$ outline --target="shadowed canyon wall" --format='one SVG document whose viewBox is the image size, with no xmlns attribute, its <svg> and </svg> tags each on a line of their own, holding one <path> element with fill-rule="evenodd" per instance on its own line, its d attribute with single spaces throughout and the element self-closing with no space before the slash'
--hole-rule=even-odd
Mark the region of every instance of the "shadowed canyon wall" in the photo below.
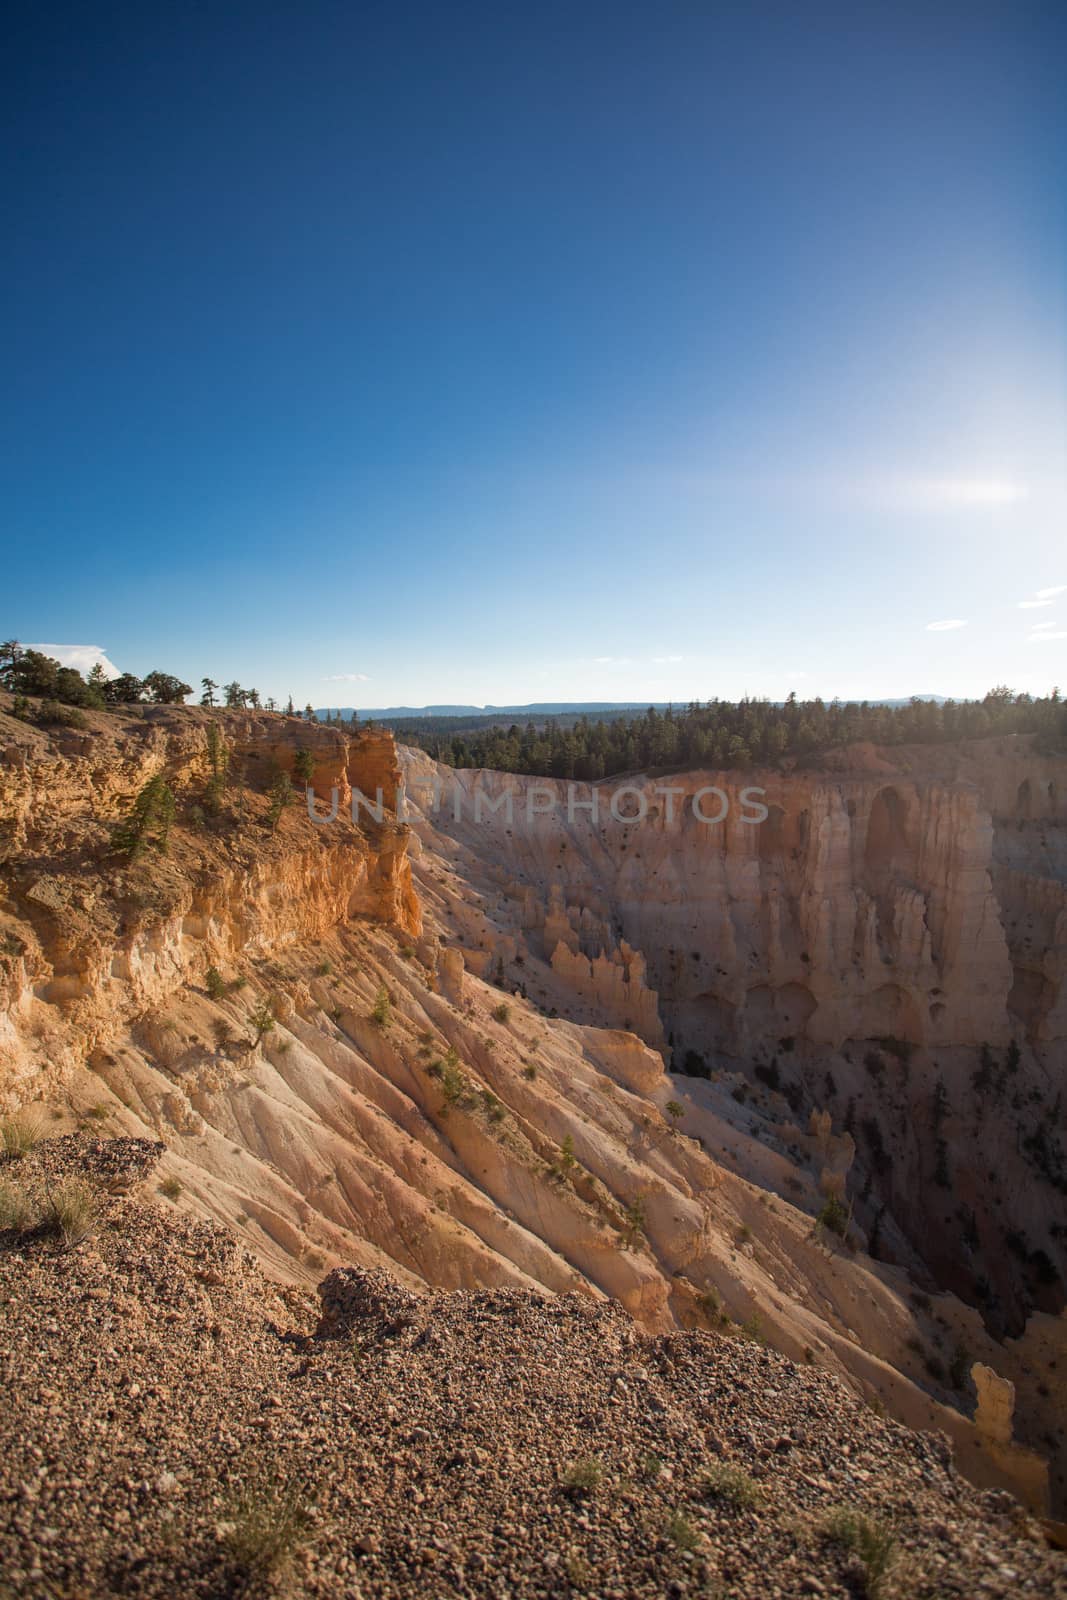
<svg viewBox="0 0 1067 1600">
<path fill-rule="evenodd" d="M 497 863 L 511 897 L 522 901 L 515 925 L 552 960 L 558 944 L 591 960 L 618 958 L 622 941 L 641 956 L 640 982 L 658 992 L 660 1013 L 679 1050 L 745 1052 L 789 1034 L 835 1049 L 847 1040 L 892 1036 L 922 1047 L 1003 1045 L 1016 1035 L 1041 1044 L 1067 1037 L 1067 799 L 1063 760 L 1034 754 L 1027 740 L 1003 739 L 962 747 L 951 763 L 938 751 L 854 752 L 860 771 L 705 773 L 625 780 L 639 794 L 644 818 L 627 824 L 610 816 L 611 780 L 603 781 L 597 819 L 586 808 L 590 787 L 576 784 L 568 817 L 568 784 L 495 773 L 435 773 L 448 795 L 440 811 L 427 813 L 440 830 Z M 711 827 L 695 816 L 691 797 L 711 785 L 731 798 L 725 820 Z M 412 802 L 422 806 L 435 764 L 415 752 L 406 757 Z M 738 797 L 745 787 L 757 787 L 769 816 L 753 825 Z M 553 794 L 552 810 L 527 816 L 528 795 L 533 788 Z M 499 804 L 508 790 L 515 794 L 511 822 Z M 716 798 L 703 799 L 705 815 L 722 809 Z M 488 797 L 475 822 L 475 790 Z M 656 1042 L 651 1016 L 644 1035 Z"/>
</svg>

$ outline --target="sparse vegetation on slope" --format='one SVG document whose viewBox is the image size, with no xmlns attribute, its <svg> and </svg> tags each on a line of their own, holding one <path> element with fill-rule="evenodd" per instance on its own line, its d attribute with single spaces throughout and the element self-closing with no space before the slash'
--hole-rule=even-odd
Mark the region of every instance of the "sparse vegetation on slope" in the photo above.
<svg viewBox="0 0 1067 1600">
<path fill-rule="evenodd" d="M 739 1600 L 838 1591 L 843 1580 L 881 1598 L 899 1546 L 907 1549 L 908 1600 L 1015 1600 L 1020 1593 L 1067 1596 L 1067 1566 L 1001 1493 L 978 1494 L 952 1471 L 942 1442 L 881 1421 L 834 1380 L 752 1344 L 689 1332 L 643 1337 L 620 1309 L 579 1296 L 548 1297 L 526 1290 L 416 1295 L 382 1271 L 334 1271 L 314 1296 L 272 1288 L 240 1245 L 220 1229 L 115 1193 L 143 1179 L 158 1151 L 140 1141 L 45 1140 L 24 1161 L 26 1184 L 56 1187 L 76 1177 L 100 1194 L 105 1218 L 90 1250 L 57 1251 L 51 1241 L 0 1240 L 0 1339 L 6 1384 L 0 1455 L 0 1590 L 135 1594 L 142 1600 L 279 1592 L 296 1600 L 331 1600 L 350 1591 L 371 1600 L 407 1600 L 413 1593 L 547 1600 L 578 1575 L 591 1592 L 643 1600 L 726 1591 Z"/>
</svg>

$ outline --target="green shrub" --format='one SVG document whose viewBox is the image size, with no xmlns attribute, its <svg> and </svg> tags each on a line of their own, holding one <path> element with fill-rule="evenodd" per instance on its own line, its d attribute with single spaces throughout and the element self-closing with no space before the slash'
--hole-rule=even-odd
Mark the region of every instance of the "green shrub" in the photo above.
<svg viewBox="0 0 1067 1600">
<path fill-rule="evenodd" d="M 624 1226 L 623 1235 L 626 1246 L 632 1248 L 643 1234 L 646 1226 L 646 1210 L 643 1196 L 636 1196 L 624 1209 Z"/>
<path fill-rule="evenodd" d="M 680 1510 L 675 1510 L 669 1518 L 666 1527 L 667 1537 L 682 1550 L 695 1551 L 702 1541 L 699 1532 Z"/>
<path fill-rule="evenodd" d="M 60 726 L 76 729 L 84 729 L 88 727 L 88 721 L 83 712 L 76 708 L 51 699 L 46 699 L 41 702 L 36 714 L 36 721 L 42 725 Z"/>
<path fill-rule="evenodd" d="M 254 1042 L 257 1046 L 264 1037 L 275 1029 L 276 1023 L 271 1003 L 267 998 L 258 1003 L 248 1015 L 248 1020 L 253 1030 L 254 1036 Z"/>
<path fill-rule="evenodd" d="M 444 1063 L 434 1063 L 439 1069 L 438 1073 L 446 1106 L 451 1106 L 459 1103 L 465 1093 L 466 1081 L 460 1068 L 446 1057 Z"/>
<path fill-rule="evenodd" d="M 510 1006 L 506 1003 L 502 1002 L 493 1008 L 492 1015 L 494 1020 L 504 1025 L 508 1022 L 511 1012 Z"/>
<path fill-rule="evenodd" d="M 371 1019 L 377 1027 L 383 1030 L 390 1026 L 392 1019 L 392 1010 L 389 992 L 385 985 L 381 985 L 378 990 L 374 1005 L 371 1012 Z"/>
<path fill-rule="evenodd" d="M 503 1105 L 495 1094 L 487 1088 L 481 1091 L 482 1104 L 490 1120 L 495 1123 L 499 1123 L 503 1121 L 505 1113 Z"/>
<path fill-rule="evenodd" d="M 182 1192 L 182 1186 L 179 1180 L 175 1176 L 170 1176 L 161 1181 L 158 1187 L 160 1193 L 170 1200 L 176 1200 Z"/>
<path fill-rule="evenodd" d="M 561 1475 L 561 1486 L 567 1492 L 573 1494 L 591 1494 L 600 1486 L 604 1474 L 603 1463 L 597 1457 L 584 1457 L 569 1463 Z"/>
<path fill-rule="evenodd" d="M 701 1492 L 706 1496 L 717 1498 L 739 1509 L 752 1509 L 762 1502 L 763 1494 L 759 1486 L 743 1469 L 724 1463 L 715 1463 L 705 1470 L 701 1482 Z"/>
<path fill-rule="evenodd" d="M 216 967 L 212 966 L 208 970 L 205 977 L 205 983 L 209 996 L 216 1001 L 224 998 L 227 992 L 227 985 Z"/>
<path fill-rule="evenodd" d="M 829 1196 L 819 1213 L 816 1220 L 818 1225 L 825 1228 L 843 1238 L 847 1232 L 848 1224 L 848 1212 L 841 1199 L 837 1194 Z"/>
</svg>

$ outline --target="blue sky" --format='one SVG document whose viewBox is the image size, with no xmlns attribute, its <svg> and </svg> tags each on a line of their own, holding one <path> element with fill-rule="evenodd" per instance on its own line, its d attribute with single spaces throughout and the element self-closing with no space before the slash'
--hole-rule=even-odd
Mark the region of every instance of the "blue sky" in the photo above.
<svg viewBox="0 0 1067 1600">
<path fill-rule="evenodd" d="M 995 681 L 1040 692 L 1067 676 L 1067 9 L 1057 4 L 732 5 L 698 4 L 377 5 L 23 7 L 13 24 L 2 85 L 5 349 L 0 486 L 4 531 L 0 633 L 35 643 L 95 644 L 120 668 L 239 680 L 302 702 L 371 704 L 806 694 L 980 694 Z"/>
</svg>

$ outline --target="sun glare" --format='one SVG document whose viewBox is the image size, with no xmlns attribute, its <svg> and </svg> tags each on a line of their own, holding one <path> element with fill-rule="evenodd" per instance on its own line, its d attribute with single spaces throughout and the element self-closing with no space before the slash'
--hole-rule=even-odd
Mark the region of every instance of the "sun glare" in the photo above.
<svg viewBox="0 0 1067 1600">
<path fill-rule="evenodd" d="M 959 479 L 938 481 L 927 485 L 931 498 L 946 506 L 992 506 L 1016 503 L 1026 498 L 1027 491 L 1024 487 L 1008 480 L 994 479 Z"/>
</svg>

